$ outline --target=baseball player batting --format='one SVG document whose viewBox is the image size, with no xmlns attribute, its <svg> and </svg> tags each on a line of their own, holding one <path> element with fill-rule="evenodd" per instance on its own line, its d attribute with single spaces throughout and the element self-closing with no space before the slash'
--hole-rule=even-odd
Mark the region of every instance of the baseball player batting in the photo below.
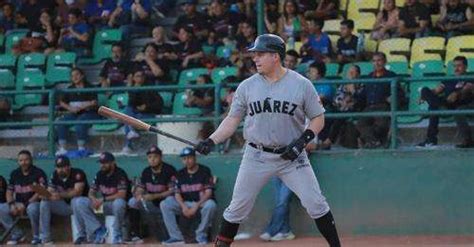
<svg viewBox="0 0 474 247">
<path fill-rule="evenodd" d="M 340 243 L 333 217 L 325 198 L 322 194 L 316 177 L 313 171 L 304 148 L 322 129 L 324 125 L 324 111 L 315 88 L 310 81 L 294 71 L 281 66 L 285 55 L 285 43 L 281 37 L 271 34 L 264 34 L 257 37 L 253 47 L 248 50 L 253 53 L 253 60 L 256 65 L 258 73 L 243 81 L 237 88 L 229 114 L 211 136 L 197 145 L 196 150 L 203 154 L 208 154 L 214 145 L 222 142 L 228 138 L 234 133 L 242 119 L 245 115 L 244 136 L 247 143 L 237 177 L 231 202 L 224 212 L 220 230 L 215 242 L 215 247 L 223 247 L 230 246 L 240 224 L 249 215 L 259 192 L 272 176 L 277 176 L 298 196 L 311 218 L 313 218 L 319 230 L 331 247 L 339 247 Z M 305 118 L 310 119 L 310 123 L 305 130 Z"/>
</svg>

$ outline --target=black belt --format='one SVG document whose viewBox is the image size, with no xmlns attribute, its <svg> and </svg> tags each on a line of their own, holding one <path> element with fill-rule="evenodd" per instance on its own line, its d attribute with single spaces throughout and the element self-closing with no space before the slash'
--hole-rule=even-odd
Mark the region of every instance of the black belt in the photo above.
<svg viewBox="0 0 474 247">
<path fill-rule="evenodd" d="M 285 150 L 287 148 L 283 147 L 275 148 L 271 148 L 259 145 L 252 143 L 247 143 L 252 147 L 261 150 L 265 152 L 273 153 L 278 154 L 282 154 Z"/>
</svg>

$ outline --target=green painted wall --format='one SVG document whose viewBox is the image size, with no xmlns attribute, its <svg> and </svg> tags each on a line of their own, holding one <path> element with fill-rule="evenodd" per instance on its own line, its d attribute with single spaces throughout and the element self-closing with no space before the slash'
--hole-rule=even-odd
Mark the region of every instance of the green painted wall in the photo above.
<svg viewBox="0 0 474 247">
<path fill-rule="evenodd" d="M 400 151 L 394 152 L 384 151 L 364 151 L 317 154 L 311 155 L 312 163 L 322 189 L 330 204 L 340 232 L 349 235 L 369 234 L 474 234 L 474 163 L 472 159 L 474 151 L 445 150 L 441 151 Z M 206 157 L 199 157 L 200 162 L 209 166 L 218 177 L 217 194 L 220 215 L 230 200 L 240 159 L 239 155 L 215 155 Z M 248 221 L 242 225 L 242 230 L 258 234 L 270 217 L 273 201 L 271 186 L 267 185 L 263 190 Z M 293 198 L 291 213 L 291 223 L 295 233 L 301 235 L 316 234 L 316 228 L 301 206 L 297 198 Z M 119 165 L 128 171 L 130 177 L 137 176 L 146 165 L 145 157 L 124 157 L 118 159 Z M 94 159 L 84 159 L 82 160 L 73 160 L 73 165 L 84 169 L 90 181 L 99 167 Z M 0 160 L 0 174 L 7 177 L 9 173 L 16 165 L 15 160 Z M 52 171 L 53 165 L 52 160 L 35 160 L 36 164 L 44 169 L 49 175 Z M 168 156 L 164 159 L 179 169 L 181 165 L 179 157 Z"/>
</svg>

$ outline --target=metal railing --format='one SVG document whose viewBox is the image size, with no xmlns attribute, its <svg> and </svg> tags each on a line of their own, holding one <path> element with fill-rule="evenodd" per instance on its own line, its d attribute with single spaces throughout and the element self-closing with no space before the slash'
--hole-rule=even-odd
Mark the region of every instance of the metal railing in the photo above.
<svg viewBox="0 0 474 247">
<path fill-rule="evenodd" d="M 214 115 L 205 117 L 199 116 L 171 116 L 159 116 L 149 119 L 141 119 L 151 124 L 167 122 L 195 122 L 212 121 L 217 127 L 222 119 L 221 112 L 221 89 L 227 88 L 237 87 L 238 83 L 224 84 L 195 85 L 152 86 L 134 87 L 95 88 L 79 89 L 48 89 L 16 91 L 0 91 L 0 95 L 37 94 L 48 94 L 48 120 L 44 121 L 24 122 L 6 122 L 0 123 L 0 127 L 19 127 L 48 126 L 50 133 L 48 136 L 48 145 L 49 155 L 52 156 L 55 152 L 55 140 L 54 127 L 58 125 L 89 124 L 96 124 L 117 123 L 117 121 L 108 119 L 63 121 L 55 119 L 56 96 L 63 93 L 88 92 L 102 93 L 109 92 L 121 93 L 154 90 L 161 92 L 178 92 L 187 89 L 203 89 L 214 88 Z M 329 84 L 334 85 L 360 83 L 364 84 L 371 83 L 390 83 L 390 88 L 391 94 L 390 101 L 390 111 L 364 112 L 326 113 L 327 118 L 379 117 L 381 116 L 390 117 L 390 141 L 390 149 L 397 149 L 397 142 L 398 128 L 397 117 L 406 116 L 426 116 L 437 115 L 441 116 L 452 115 L 474 115 L 474 109 L 466 110 L 448 110 L 426 111 L 401 111 L 397 109 L 398 102 L 397 89 L 398 83 L 403 82 L 410 83 L 424 81 L 434 81 L 461 80 L 474 81 L 474 76 L 468 76 L 433 77 L 413 78 L 408 78 L 400 77 L 377 79 L 367 79 L 347 80 L 349 79 L 319 81 L 318 84 Z"/>
</svg>

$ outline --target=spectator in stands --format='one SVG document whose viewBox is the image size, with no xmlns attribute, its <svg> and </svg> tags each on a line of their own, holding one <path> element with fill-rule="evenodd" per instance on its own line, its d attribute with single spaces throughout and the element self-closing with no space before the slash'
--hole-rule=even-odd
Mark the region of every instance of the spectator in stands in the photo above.
<svg viewBox="0 0 474 247">
<path fill-rule="evenodd" d="M 200 223 L 196 231 L 196 241 L 200 244 L 208 244 L 208 229 L 213 219 L 214 214 L 216 210 L 216 204 L 214 198 L 214 180 L 210 169 L 206 166 L 197 163 L 194 149 L 188 147 L 183 149 L 180 155 L 185 167 L 177 172 L 177 183 L 174 197 L 169 197 L 160 203 L 160 207 L 166 227 L 170 238 L 162 244 L 184 244 L 183 236 L 177 225 L 176 216 L 181 215 L 187 218 L 194 218 L 199 210 L 201 217 Z"/>
<path fill-rule="evenodd" d="M 306 22 L 304 16 L 300 12 L 298 7 L 298 3 L 294 0 L 285 0 L 283 7 L 283 13 L 280 17 L 278 21 L 278 25 L 277 30 L 278 33 L 283 39 L 288 41 L 289 38 L 292 38 L 294 40 L 299 40 L 301 32 L 306 29 Z"/>
<path fill-rule="evenodd" d="M 181 67 L 179 68 L 184 69 L 198 67 L 200 66 L 200 59 L 205 55 L 202 51 L 201 44 L 194 37 L 191 28 L 180 28 L 178 37 L 180 42 L 175 46 L 175 51 L 177 52 Z"/>
<path fill-rule="evenodd" d="M 137 54 L 134 61 L 133 70 L 140 70 L 144 72 L 146 77 L 145 83 L 149 85 L 162 84 L 169 82 L 169 67 L 164 59 L 158 59 L 158 49 L 154 43 L 147 43 L 144 48 L 142 52 Z"/>
<path fill-rule="evenodd" d="M 232 12 L 226 7 L 222 0 L 212 0 L 209 5 L 208 14 L 209 16 L 208 21 L 208 25 L 207 23 L 208 28 L 214 30 L 219 38 L 227 37 L 232 39 L 233 35 L 235 35 L 236 31 L 238 27 L 239 23 L 246 19 L 246 17 L 244 14 Z"/>
<path fill-rule="evenodd" d="M 39 31 L 36 35 L 44 40 L 45 44 L 45 54 L 48 54 L 57 49 L 58 41 L 60 30 L 60 28 L 56 25 L 55 25 L 53 16 L 51 15 L 50 10 L 44 8 L 41 12 L 40 19 L 41 27 Z"/>
<path fill-rule="evenodd" d="M 148 90 L 142 91 L 129 92 L 129 100 L 128 105 L 125 110 L 125 113 L 130 116 L 137 118 L 152 118 L 156 115 L 162 113 L 163 103 L 163 99 L 157 91 L 153 90 Z M 139 134 L 129 125 L 125 125 L 125 133 L 126 139 L 125 144 L 122 150 L 123 153 L 127 154 L 131 152 L 132 139 L 135 139 L 139 137 Z M 140 87 L 144 85 L 146 80 L 145 78 L 146 76 L 144 71 L 140 70 L 135 70 L 132 74 L 132 87 Z"/>
<path fill-rule="evenodd" d="M 339 9 L 338 10 L 339 2 L 340 1 L 334 0 L 320 0 L 315 11 L 315 15 L 317 18 L 325 20 L 330 19 L 335 19 L 337 18 Z"/>
<path fill-rule="evenodd" d="M 254 62 L 253 62 L 252 58 L 248 57 L 247 57 L 240 60 L 236 64 L 239 69 L 237 75 L 238 81 L 242 81 L 257 73 L 256 67 Z"/>
<path fill-rule="evenodd" d="M 117 27 L 122 29 L 123 37 L 127 37 L 130 38 L 136 36 L 144 36 L 148 34 L 150 27 L 149 28 L 150 14 L 152 10 L 151 0 L 124 0 L 122 1 L 117 1 L 117 5 L 115 9 L 110 16 L 109 19 L 108 25 L 115 28 Z"/>
<path fill-rule="evenodd" d="M 77 208 L 82 206 L 80 201 L 87 198 L 89 188 L 86 176 L 82 169 L 72 168 L 68 156 L 58 156 L 55 161 L 55 170 L 52 175 L 47 189 L 51 196 L 42 198 L 40 205 L 40 233 L 42 244 L 52 244 L 51 227 L 51 218 L 52 214 L 56 216 L 69 216 L 73 214 L 76 215 L 77 211 L 82 210 Z M 84 232 L 82 232 L 80 237 L 74 241 L 75 244 L 86 243 L 86 236 Z M 75 225 L 76 229 L 81 229 L 81 227 L 76 220 Z"/>
<path fill-rule="evenodd" d="M 17 160 L 19 167 L 11 172 L 10 179 L 6 195 L 6 203 L 0 205 L 0 220 L 7 229 L 14 227 L 8 244 L 15 245 L 22 241 L 25 237 L 22 231 L 14 225 L 13 217 L 19 217 L 26 214 L 29 218 L 32 230 L 32 239 L 31 244 L 36 245 L 41 243 L 39 228 L 40 206 L 40 196 L 30 188 L 35 184 L 46 188 L 47 184 L 47 177 L 43 170 L 33 165 L 33 159 L 31 153 L 27 150 L 22 150 L 18 153 Z"/>
<path fill-rule="evenodd" d="M 90 25 L 94 26 L 96 30 L 107 27 L 107 25 L 110 19 L 111 14 L 116 6 L 115 1 L 111 0 L 93 0 L 88 2 L 84 10 L 85 18 Z"/>
<path fill-rule="evenodd" d="M 26 0 L 22 5 L 18 12 L 16 19 L 17 24 L 19 28 L 26 28 L 32 31 L 36 31 L 40 29 L 40 24 L 38 21 L 40 18 L 42 8 L 50 8 L 52 5 L 47 5 L 46 1 L 30 0 Z"/>
<path fill-rule="evenodd" d="M 306 21 L 307 20 L 308 35 L 303 42 L 303 46 L 301 47 L 300 54 L 302 57 L 302 63 L 313 60 L 320 61 L 329 62 L 332 55 L 332 48 L 331 41 L 327 33 L 322 32 L 324 25 L 324 21 L 307 15 Z"/>
<path fill-rule="evenodd" d="M 104 215 L 113 215 L 114 217 L 112 236 L 112 244 L 123 244 L 122 231 L 122 227 L 124 226 L 127 203 L 127 198 L 130 192 L 130 183 L 127 175 L 125 171 L 117 165 L 115 158 L 110 152 L 102 152 L 99 157 L 100 170 L 96 175 L 89 191 L 89 198 L 91 201 L 90 206 L 94 209 L 98 210 L 102 204 L 103 206 Z"/>
<path fill-rule="evenodd" d="M 2 7 L 2 15 L 0 19 L 0 33 L 4 34 L 8 31 L 16 28 L 15 11 L 15 7 L 13 4 L 9 3 L 4 3 Z"/>
<path fill-rule="evenodd" d="M 438 110 L 442 105 L 450 109 L 457 109 L 461 110 L 474 108 L 474 95 L 473 93 L 474 83 L 463 80 L 451 80 L 449 81 L 443 81 L 440 85 L 433 89 L 426 87 L 422 88 L 420 101 L 426 101 L 429 106 L 428 110 Z M 459 148 L 467 148 L 474 147 L 474 143 L 469 125 L 466 116 L 462 115 L 456 115 L 455 117 L 456 123 L 463 140 L 461 144 L 455 146 Z M 427 132 L 427 137 L 425 141 L 417 145 L 417 147 L 430 148 L 435 147 L 438 141 L 437 137 L 438 133 L 439 116 L 429 116 L 429 124 Z M 458 56 L 453 59 L 454 73 L 457 76 L 462 76 L 466 74 L 468 62 L 465 56 Z"/>
<path fill-rule="evenodd" d="M 83 16 L 82 11 L 76 8 L 74 8 L 69 11 L 68 20 L 68 25 L 61 29 L 59 41 L 59 45 L 65 50 L 75 52 L 77 55 L 82 56 L 88 55 L 90 52 L 90 48 L 91 29 L 89 25 L 83 21 Z"/>
<path fill-rule="evenodd" d="M 429 11 L 429 15 L 439 14 L 440 12 L 440 4 L 446 0 L 419 0 L 420 3 L 426 6 L 426 7 Z M 465 1 L 467 0 L 462 0 Z"/>
<path fill-rule="evenodd" d="M 149 166 L 143 170 L 136 186 L 137 188 L 132 198 L 128 202 L 129 207 L 140 210 L 145 216 L 145 222 L 149 223 L 150 227 L 158 232 L 157 236 L 161 237 L 164 239 L 158 238 L 162 241 L 167 240 L 167 232 L 162 220 L 162 217 L 160 207 L 160 203 L 169 197 L 173 197 L 176 181 L 177 172 L 175 168 L 162 160 L 162 152 L 156 145 L 150 147 L 146 153 Z"/>
<path fill-rule="evenodd" d="M 360 52 L 358 48 L 358 37 L 353 34 L 354 24 L 353 20 L 348 19 L 341 21 L 340 26 L 340 37 L 337 42 L 337 54 L 336 61 L 341 64 L 353 62 L 359 60 L 361 56 Z"/>
<path fill-rule="evenodd" d="M 383 0 L 383 8 L 377 15 L 376 22 L 374 23 L 373 30 L 371 34 L 371 38 L 378 41 L 390 38 L 394 36 L 399 26 L 399 9 L 396 5 L 395 0 Z"/>
<path fill-rule="evenodd" d="M 459 35 L 467 34 L 473 31 L 474 24 L 473 22 L 471 8 L 468 4 L 463 3 L 459 0 L 448 0 L 441 8 L 441 15 L 439 20 L 436 24 L 436 27 L 440 29 L 446 38 L 448 38 Z"/>
<path fill-rule="evenodd" d="M 398 34 L 403 37 L 414 39 L 413 38 L 425 37 L 429 35 L 431 19 L 430 13 L 428 8 L 424 5 L 418 2 L 418 0 L 406 0 L 404 7 L 399 11 L 399 23 Z"/>
<path fill-rule="evenodd" d="M 203 112 L 205 114 L 212 112 L 214 109 L 214 88 L 202 88 L 200 89 L 186 90 L 186 94 L 187 98 L 186 97 L 185 105 L 189 107 L 199 107 Z M 197 77 L 196 85 L 200 85 L 213 84 L 213 82 L 210 76 L 204 74 Z"/>
<path fill-rule="evenodd" d="M 281 15 L 278 11 L 278 0 L 268 0 L 266 1 L 265 2 L 264 13 L 264 17 L 265 25 L 267 32 L 270 33 L 276 34 L 278 29 L 278 21 Z"/>
<path fill-rule="evenodd" d="M 386 143 L 390 124 L 390 118 L 386 117 L 370 117 L 358 119 L 357 128 L 360 133 L 360 143 L 363 148 L 375 148 L 380 147 Z M 364 90 L 357 96 L 359 100 L 366 102 L 363 112 L 382 111 L 386 111 L 390 110 L 390 83 L 370 83 L 365 85 Z M 369 74 L 369 78 L 389 78 L 397 76 L 394 72 L 390 71 L 385 68 L 386 61 L 386 57 L 384 53 L 378 52 L 373 54 L 373 58 L 374 71 Z"/>
<path fill-rule="evenodd" d="M 298 65 L 300 64 L 298 62 L 299 58 L 299 54 L 294 50 L 288 50 L 284 59 L 284 67 L 292 70 L 296 70 Z"/>
<path fill-rule="evenodd" d="M 68 20 L 68 15 L 70 8 L 70 7 L 66 2 L 65 0 L 57 0 L 55 1 L 56 5 L 56 9 L 55 7 L 56 13 L 56 17 L 54 21 L 54 23 L 58 26 L 64 26 L 67 24 Z"/>
<path fill-rule="evenodd" d="M 96 112 L 97 106 L 97 93 L 80 93 L 76 92 L 74 93 L 66 93 L 61 96 L 59 102 L 60 107 L 68 112 L 58 120 L 62 121 L 77 120 L 90 120 L 99 118 Z M 68 89 L 91 88 L 92 86 L 88 83 L 82 70 L 78 68 L 74 68 L 71 72 L 71 80 L 72 82 Z M 75 130 L 77 138 L 77 144 L 79 151 L 85 151 L 85 145 L 88 135 L 88 128 L 91 126 L 87 124 L 75 124 Z M 56 130 L 58 134 L 59 151 L 57 151 L 57 155 L 65 154 L 67 152 L 66 147 L 66 138 L 69 127 L 69 125 L 57 125 Z"/>
<path fill-rule="evenodd" d="M 116 43 L 112 45 L 112 56 L 106 60 L 106 61 L 100 72 L 100 83 L 102 87 L 118 87 L 127 85 L 127 77 L 129 68 L 129 64 L 125 59 L 123 48 L 121 44 Z"/>
<path fill-rule="evenodd" d="M 236 38 L 237 44 L 237 49 L 242 53 L 247 53 L 247 49 L 252 45 L 256 37 L 257 36 L 255 27 L 253 25 L 250 21 L 246 20 L 244 21 L 243 21 L 239 24 L 239 28 L 237 32 Z"/>
<path fill-rule="evenodd" d="M 161 60 L 166 60 L 164 61 L 170 62 L 174 61 L 178 58 L 173 46 L 169 41 L 166 29 L 162 26 L 157 26 L 152 30 L 152 34 L 153 42 L 154 44 L 157 49 L 158 56 L 157 58 Z"/>
<path fill-rule="evenodd" d="M 207 36 L 208 32 L 207 28 L 208 28 L 206 21 L 206 16 L 202 13 L 198 12 L 196 9 L 197 0 L 187 0 L 181 2 L 181 6 L 184 14 L 179 16 L 175 24 L 173 29 L 175 33 L 175 36 L 179 38 L 179 33 L 181 28 L 190 29 L 193 34 L 199 39 L 202 40 Z"/>
<path fill-rule="evenodd" d="M 2 96 L 0 96 L 0 122 L 6 122 L 11 115 L 11 101 L 9 98 Z"/>
</svg>

